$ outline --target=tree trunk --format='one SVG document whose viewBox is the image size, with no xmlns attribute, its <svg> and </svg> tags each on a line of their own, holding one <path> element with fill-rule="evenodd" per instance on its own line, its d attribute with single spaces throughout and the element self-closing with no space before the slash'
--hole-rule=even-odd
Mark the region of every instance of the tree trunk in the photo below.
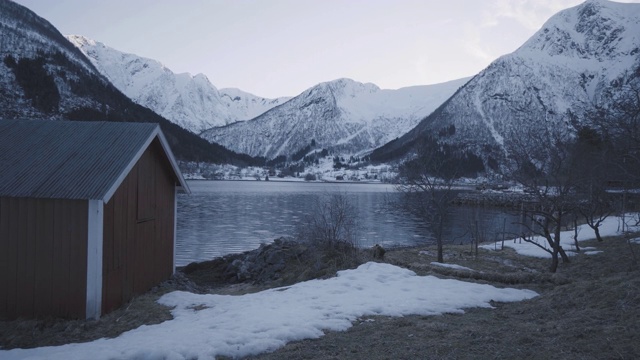
<svg viewBox="0 0 640 360">
<path fill-rule="evenodd" d="M 568 263 L 570 262 L 569 258 L 566 253 L 562 247 L 560 243 L 561 237 L 560 239 L 561 228 L 560 223 L 561 225 L 561 217 L 559 214 L 556 228 L 554 230 L 554 253 L 557 253 L 554 257 L 557 263 L 557 256 L 558 252 L 562 257 L 563 263 Z"/>
<path fill-rule="evenodd" d="M 578 229 L 577 220 L 577 216 L 574 216 L 573 220 L 574 234 L 574 244 L 577 252 L 578 251 L 579 253 L 580 249 L 578 241 Z"/>
<path fill-rule="evenodd" d="M 561 226 L 560 228 L 561 220 L 561 215 L 560 213 L 555 221 L 556 225 L 554 229 L 553 239 L 551 239 L 551 234 L 549 233 L 548 228 L 545 228 L 545 234 L 552 247 L 552 260 L 550 270 L 553 274 L 556 272 L 559 264 L 558 257 L 558 253 L 562 257 L 563 263 L 568 263 L 569 259 L 560 244 L 560 238 Z"/>
<path fill-rule="evenodd" d="M 563 263 L 570 263 L 570 260 L 568 256 L 564 250 L 561 246 L 559 246 L 558 251 L 561 256 Z"/>
<path fill-rule="evenodd" d="M 437 242 L 437 257 L 439 258 L 436 260 L 440 263 L 444 263 L 443 256 L 443 238 L 442 240 L 443 234 L 443 225 L 444 220 L 442 216 L 440 216 L 438 225 Z"/>
<path fill-rule="evenodd" d="M 558 253 L 557 249 L 554 249 L 552 255 L 552 260 L 550 270 L 553 274 L 554 273 L 557 271 L 558 263 Z"/>
<path fill-rule="evenodd" d="M 596 238 L 598 242 L 602 242 L 603 240 L 600 234 L 599 228 L 599 224 L 598 226 L 593 226 L 594 231 L 596 236 Z"/>
</svg>

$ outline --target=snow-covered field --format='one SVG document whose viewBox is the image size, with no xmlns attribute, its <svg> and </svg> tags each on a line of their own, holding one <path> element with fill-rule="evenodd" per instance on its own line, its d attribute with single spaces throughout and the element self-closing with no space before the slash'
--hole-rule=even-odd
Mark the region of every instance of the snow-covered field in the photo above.
<svg viewBox="0 0 640 360">
<path fill-rule="evenodd" d="M 532 243 L 526 242 L 521 239 L 504 240 L 504 246 L 514 249 L 518 254 L 528 256 L 543 258 L 551 258 L 551 254 Z M 600 233 L 602 237 L 617 235 L 621 234 L 624 218 L 611 216 L 606 219 L 600 226 Z M 575 255 L 574 234 L 573 230 L 561 232 L 561 245 L 565 251 L 569 256 Z M 577 240 L 582 241 L 596 238 L 594 231 L 587 225 L 582 225 L 578 227 L 578 233 Z M 540 236 L 535 236 L 530 240 L 550 250 L 547 240 Z M 502 241 L 480 246 L 485 249 L 492 250 L 500 249 Z M 626 224 L 626 230 L 631 232 L 640 231 L 640 227 Z M 581 248 L 589 255 L 594 255 L 600 252 L 592 248 Z M 628 222 L 637 214 L 628 214 L 625 218 Z"/>
<path fill-rule="evenodd" d="M 425 276 L 418 276 L 412 271 L 388 264 L 367 263 L 356 269 L 341 271 L 336 278 L 309 281 L 290 286 L 239 296 L 217 295 L 201 295 L 185 292 L 172 292 L 160 298 L 159 302 L 176 308 L 172 311 L 174 319 L 157 325 L 145 326 L 129 331 L 114 339 L 101 339 L 92 342 L 31 349 L 17 349 L 0 352 L 0 359 L 93 359 L 208 359 L 218 355 L 238 357 L 275 350 L 290 341 L 321 337 L 324 330 L 345 331 L 358 318 L 370 315 L 400 316 L 413 314 L 432 315 L 447 313 L 462 313 L 464 308 L 479 307 L 491 307 L 489 301 L 509 302 L 525 300 L 538 296 L 534 291 L 508 288 L 497 288 L 489 285 Z"/>
</svg>

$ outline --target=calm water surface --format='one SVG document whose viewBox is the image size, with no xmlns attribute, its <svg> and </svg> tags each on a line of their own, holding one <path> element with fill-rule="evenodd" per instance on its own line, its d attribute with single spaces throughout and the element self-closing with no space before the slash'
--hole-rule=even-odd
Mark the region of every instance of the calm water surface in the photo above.
<svg viewBox="0 0 640 360">
<path fill-rule="evenodd" d="M 271 242 L 277 237 L 294 235 L 297 226 L 303 226 L 302 221 L 319 199 L 336 193 L 345 194 L 358 211 L 359 235 L 359 246 L 370 247 L 377 243 L 386 247 L 397 246 L 407 246 L 433 243 L 431 233 L 425 225 L 412 217 L 389 210 L 388 202 L 399 198 L 392 185 L 380 184 L 356 184 L 259 181 L 190 181 L 191 195 L 179 194 L 177 228 L 176 265 L 181 266 L 194 261 L 208 260 L 223 255 L 255 249 L 261 244 Z M 482 229 L 490 236 L 497 231 L 501 231 L 504 224 L 510 225 L 514 218 L 495 210 L 479 210 L 466 207 L 455 207 L 446 242 L 464 243 L 471 240 L 470 228 L 475 228 L 475 220 L 479 219 Z"/>
</svg>

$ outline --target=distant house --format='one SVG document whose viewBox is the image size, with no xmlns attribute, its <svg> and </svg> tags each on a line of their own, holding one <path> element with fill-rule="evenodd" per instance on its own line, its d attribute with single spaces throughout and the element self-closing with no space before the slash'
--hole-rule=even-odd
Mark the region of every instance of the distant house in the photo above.
<svg viewBox="0 0 640 360">
<path fill-rule="evenodd" d="M 175 267 L 176 192 L 180 190 L 189 192 L 166 140 L 158 125 L 149 123 L 83 122 L 14 120 L 0 120 L 0 318 L 33 317 L 98 318 L 171 276 Z"/>
</svg>

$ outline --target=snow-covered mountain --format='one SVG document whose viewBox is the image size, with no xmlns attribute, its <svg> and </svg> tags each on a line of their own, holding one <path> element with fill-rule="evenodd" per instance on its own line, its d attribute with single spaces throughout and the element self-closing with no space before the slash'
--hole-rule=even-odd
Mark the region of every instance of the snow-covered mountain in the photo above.
<svg viewBox="0 0 640 360">
<path fill-rule="evenodd" d="M 192 133 L 176 125 L 145 107 L 136 104 L 112 85 L 79 50 L 68 41 L 54 26 L 25 7 L 10 1 L 0 0 L 0 119 L 32 119 L 148 122 L 159 123 L 174 153 L 179 159 L 242 164 L 253 164 L 255 160 L 245 155 L 234 153 L 216 144 L 212 144 Z"/>
<path fill-rule="evenodd" d="M 597 108 L 607 108 L 620 93 L 624 83 L 640 75 L 640 4 L 625 4 L 599 0 L 589 0 L 581 5 L 561 11 L 548 20 L 541 29 L 517 50 L 496 60 L 471 80 L 450 99 L 409 133 L 377 150 L 371 155 L 374 159 L 383 160 L 407 153 L 416 141 L 428 134 L 436 134 L 447 128 L 439 140 L 471 150 L 485 159 L 499 159 L 508 153 L 510 141 L 527 136 L 545 137 L 553 132 L 564 131 L 575 132 L 578 127 L 589 123 L 589 115 Z"/>
<path fill-rule="evenodd" d="M 284 103 L 291 99 L 291 97 L 280 97 L 273 99 L 260 97 L 236 88 L 224 88 L 219 90 L 221 100 L 227 107 L 234 121 L 227 123 L 230 124 L 237 121 L 243 121 L 252 119 L 279 105 Z"/>
<path fill-rule="evenodd" d="M 355 154 L 370 150 L 406 133 L 463 85 L 469 79 L 461 79 L 434 85 L 408 87 L 396 90 L 383 90 L 370 83 L 361 83 L 348 79 L 339 79 L 333 81 L 322 83 L 309 89 L 285 103 L 270 110 L 254 119 L 208 130 L 200 134 L 207 139 L 220 143 L 236 151 L 258 156 L 273 158 L 282 155 L 290 155 L 308 146 L 313 140 L 318 148 L 332 149 L 346 153 Z"/>
<path fill-rule="evenodd" d="M 261 98 L 237 89 L 227 89 L 220 91 L 203 74 L 191 75 L 187 73 L 176 74 L 158 61 L 119 51 L 99 42 L 77 35 L 68 35 L 67 38 L 86 55 L 98 70 L 111 81 L 113 85 L 138 104 L 142 105 L 175 123 L 195 133 L 199 133 L 212 127 L 227 125 L 240 120 L 248 120 L 261 114 L 273 107 L 284 102 L 290 98 L 269 99 Z"/>
<path fill-rule="evenodd" d="M 44 68 L 43 60 L 37 60 L 47 54 L 56 54 L 58 59 L 64 58 L 68 65 L 75 67 L 81 76 L 94 76 L 97 82 L 107 83 L 83 54 L 62 37 L 54 26 L 28 9 L 9 1 L 0 1 L 0 75 L 0 118 L 30 118 L 34 117 L 58 119 L 63 116 L 60 114 L 81 106 L 91 105 L 92 101 L 81 96 L 65 96 L 73 91 L 69 86 L 63 86 L 55 73 L 50 74 L 51 70 L 56 70 L 56 65 L 51 64 L 48 69 Z M 19 84 L 28 84 L 30 79 L 24 79 L 21 75 L 30 73 L 34 79 L 43 78 L 39 86 L 29 87 L 26 93 Z M 34 60 L 20 63 L 22 58 Z"/>
</svg>

